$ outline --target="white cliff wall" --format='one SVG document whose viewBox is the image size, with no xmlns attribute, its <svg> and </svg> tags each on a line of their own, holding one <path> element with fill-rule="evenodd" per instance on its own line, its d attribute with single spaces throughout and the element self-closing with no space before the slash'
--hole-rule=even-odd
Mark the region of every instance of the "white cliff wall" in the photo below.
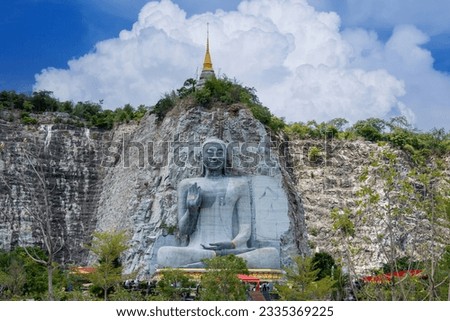
<svg viewBox="0 0 450 321">
<path fill-rule="evenodd" d="M 44 194 L 48 196 L 50 207 L 52 232 L 54 237 L 64 239 L 65 248 L 58 255 L 59 260 L 68 264 L 78 264 L 86 261 L 88 251 L 84 248 L 96 226 L 96 213 L 103 180 L 103 172 L 99 166 L 103 142 L 103 132 L 96 130 L 89 131 L 83 128 L 51 123 L 52 119 L 42 119 L 43 126 L 27 126 L 14 122 L 0 121 L 0 248 L 7 250 L 19 246 L 42 245 L 42 239 L 37 228 L 35 214 L 42 210 Z M 39 184 L 37 174 L 44 178 L 47 183 L 45 189 Z M 32 171 L 31 162 L 38 173 Z"/>
<path fill-rule="evenodd" d="M 373 211 L 364 211 L 360 214 L 355 213 L 360 196 L 356 195 L 364 184 L 359 178 L 368 167 L 370 176 L 377 175 L 370 171 L 371 155 L 376 155 L 386 151 L 394 153 L 398 156 L 398 166 L 397 171 L 403 175 L 407 175 L 414 166 L 405 153 L 391 148 L 387 145 L 381 145 L 364 141 L 321 140 L 297 140 L 290 143 L 290 154 L 292 161 L 294 174 L 297 179 L 296 189 L 301 196 L 304 204 L 306 225 L 308 230 L 308 242 L 313 252 L 325 251 L 332 254 L 334 258 L 358 274 L 365 274 L 380 267 L 387 262 L 391 249 L 395 249 L 395 253 L 400 257 L 408 257 L 418 260 L 423 260 L 429 257 L 431 246 L 435 246 L 437 252 L 445 244 L 441 242 L 433 243 L 432 236 L 433 230 L 427 217 L 423 212 L 413 210 L 408 214 L 404 214 L 391 224 L 393 228 L 389 229 L 386 213 Z M 349 208 L 352 212 L 350 217 L 355 226 L 355 232 L 353 237 L 345 238 L 333 226 L 334 221 L 331 216 L 331 211 L 335 208 L 340 209 Z M 383 193 L 383 179 L 376 177 L 377 184 L 369 186 L 382 195 Z M 310 149 L 314 147 L 318 148 L 321 152 L 317 159 L 311 159 Z M 444 228 L 439 230 L 442 236 L 450 237 L 449 230 Z M 349 254 L 352 267 L 348 267 Z M 386 199 L 381 198 L 379 202 L 386 203 Z M 445 172 L 448 178 L 449 171 Z"/>
</svg>

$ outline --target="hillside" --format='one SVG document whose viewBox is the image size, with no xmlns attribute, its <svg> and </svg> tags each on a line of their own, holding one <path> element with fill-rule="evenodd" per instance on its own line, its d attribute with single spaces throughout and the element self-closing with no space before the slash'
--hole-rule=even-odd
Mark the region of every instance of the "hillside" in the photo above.
<svg viewBox="0 0 450 321">
<path fill-rule="evenodd" d="M 63 103 L 44 102 L 41 109 L 27 104 L 26 98 L 16 106 L 2 102 L 0 113 L 0 209 L 0 246 L 7 251 L 17 246 L 42 245 L 42 235 L 37 227 L 35 213 L 46 212 L 50 217 L 53 237 L 64 240 L 64 250 L 57 255 L 61 264 L 87 265 L 93 262 L 85 247 L 96 230 L 126 229 L 130 237 L 130 247 L 123 261 L 127 272 L 136 271 L 142 277 L 154 271 L 155 247 L 170 243 L 170 235 L 176 236 L 176 188 L 182 179 L 199 175 L 201 169 L 195 165 L 197 147 L 207 137 L 216 136 L 241 148 L 245 144 L 255 147 L 257 154 L 270 149 L 269 166 L 266 157 L 260 157 L 253 167 L 239 168 L 235 174 L 279 177 L 288 196 L 291 228 L 282 241 L 282 261 L 288 265 L 292 256 L 319 251 L 331 253 L 336 260 L 359 275 L 381 267 L 394 253 L 396 258 L 409 257 L 416 261 L 426 261 L 430 254 L 438 255 L 448 243 L 449 197 L 449 175 L 448 135 L 444 132 L 423 133 L 412 131 L 406 125 L 393 122 L 385 129 L 387 123 L 366 120 L 344 130 L 344 122 L 286 124 L 260 104 L 254 90 L 226 81 L 213 83 L 199 91 L 187 85 L 164 97 L 148 112 L 125 108 L 113 113 L 98 109 L 89 113 L 90 103 L 69 107 Z M 394 169 L 389 178 L 384 171 L 387 167 Z M 395 155 L 395 163 L 389 163 L 389 155 Z M 431 199 L 433 209 L 423 206 Z M 44 177 L 45 185 L 39 181 L 39 174 Z M 242 155 L 233 161 L 243 162 Z M 385 185 L 392 179 L 396 184 Z"/>
</svg>

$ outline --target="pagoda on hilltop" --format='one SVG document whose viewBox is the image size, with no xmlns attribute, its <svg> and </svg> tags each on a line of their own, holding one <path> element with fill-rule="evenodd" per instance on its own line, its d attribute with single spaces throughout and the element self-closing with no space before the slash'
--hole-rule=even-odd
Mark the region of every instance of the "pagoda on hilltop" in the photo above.
<svg viewBox="0 0 450 321">
<path fill-rule="evenodd" d="M 206 51 L 204 59 L 203 68 L 198 81 L 197 86 L 198 87 L 202 87 L 208 79 L 215 78 L 215 75 L 213 67 L 210 53 L 209 48 L 209 23 L 207 26 L 207 36 Z"/>
</svg>

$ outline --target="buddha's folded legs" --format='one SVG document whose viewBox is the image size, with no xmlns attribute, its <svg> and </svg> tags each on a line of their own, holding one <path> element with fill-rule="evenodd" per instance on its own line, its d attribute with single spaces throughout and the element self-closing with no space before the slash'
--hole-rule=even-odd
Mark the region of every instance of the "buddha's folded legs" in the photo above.
<svg viewBox="0 0 450 321">
<path fill-rule="evenodd" d="M 158 260 L 158 266 L 163 267 L 185 268 L 188 267 L 203 267 L 202 260 L 212 258 L 218 255 L 215 251 L 189 247 L 175 247 L 167 246 L 159 249 L 157 256 Z M 276 248 L 268 247 L 253 250 L 237 255 L 245 260 L 249 269 L 255 268 L 280 269 L 280 257 L 279 252 Z"/>
<path fill-rule="evenodd" d="M 197 248 L 189 247 L 183 247 L 168 246 L 159 248 L 157 255 L 157 262 L 160 267 L 172 267 L 177 268 L 187 266 L 193 263 L 201 262 L 201 260 L 215 257 L 216 255 L 214 251 Z"/>
</svg>

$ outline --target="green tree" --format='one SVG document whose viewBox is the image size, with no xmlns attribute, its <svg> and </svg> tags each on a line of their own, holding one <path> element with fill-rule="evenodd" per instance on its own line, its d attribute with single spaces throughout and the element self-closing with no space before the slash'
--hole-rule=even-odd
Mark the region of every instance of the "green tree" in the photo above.
<svg viewBox="0 0 450 321">
<path fill-rule="evenodd" d="M 138 121 L 142 119 L 146 114 L 148 112 L 148 108 L 144 105 L 139 105 L 136 111 L 135 110 L 134 118 L 138 120 Z"/>
<path fill-rule="evenodd" d="M 64 101 L 66 102 L 63 102 L 59 105 L 58 112 L 64 112 L 70 114 L 72 114 L 73 110 L 73 103 L 69 101 Z"/>
<path fill-rule="evenodd" d="M 123 269 L 121 265 L 120 258 L 121 254 L 128 248 L 127 243 L 127 235 L 123 230 L 118 232 L 97 232 L 93 234 L 94 238 L 92 244 L 89 248 L 97 257 L 97 263 L 95 266 L 95 271 L 89 275 L 91 282 L 96 286 L 102 289 L 104 301 L 106 301 L 110 292 L 111 292 L 122 282 L 122 271 Z"/>
<path fill-rule="evenodd" d="M 28 297 L 32 297 L 36 299 L 41 299 L 54 300 L 54 288 L 60 284 L 61 278 L 60 270 L 54 260 L 50 259 L 47 251 L 37 247 L 28 247 L 26 248 L 17 248 L 16 250 L 19 258 L 19 262 L 22 262 L 26 275 L 26 282 L 24 288 L 24 294 Z M 52 262 L 50 268 L 49 264 L 50 260 Z"/>
<path fill-rule="evenodd" d="M 0 92 L 0 104 L 3 108 L 14 109 L 23 109 L 24 102 L 26 101 L 27 97 L 25 94 L 19 94 L 13 91 L 4 91 Z"/>
<path fill-rule="evenodd" d="M 357 273 L 354 265 L 353 254 L 355 250 L 353 243 L 355 239 L 355 222 L 359 216 L 355 216 L 351 208 L 342 208 L 344 209 L 333 208 L 330 214 L 333 222 L 332 228 L 337 234 L 339 240 L 343 246 L 342 263 L 346 267 L 347 271 L 346 275 L 343 275 L 340 269 L 336 278 L 338 290 L 337 296 L 342 299 L 346 295 L 343 290 L 344 286 L 348 283 L 353 294 L 357 294 L 357 289 L 352 281 L 353 280 L 357 279 Z M 357 295 L 355 299 L 358 299 Z"/>
<path fill-rule="evenodd" d="M 182 270 L 176 269 L 164 269 L 162 272 L 162 277 L 158 282 L 156 287 L 157 297 L 155 297 L 159 300 L 170 301 L 177 301 L 182 300 L 185 296 L 189 294 L 190 288 L 194 286 L 194 284 L 189 278 Z"/>
<path fill-rule="evenodd" d="M 45 260 L 46 256 L 43 250 L 37 247 L 30 247 L 26 249 L 18 247 L 9 252 L 4 251 L 0 251 L 0 287 L 5 290 L 2 294 L 4 298 L 8 299 L 15 298 L 31 298 L 40 300 L 45 298 L 48 291 L 48 279 L 47 270 L 45 266 L 36 262 L 29 254 L 33 255 L 33 257 L 39 257 Z M 55 270 L 52 281 L 57 285 L 61 284 L 62 276 L 59 270 Z"/>
<path fill-rule="evenodd" d="M 359 121 L 354 124 L 351 129 L 358 135 L 364 138 L 369 141 L 375 142 L 383 139 L 384 130 L 386 126 L 386 122 L 383 120 L 375 118 L 370 118 L 363 121 Z"/>
<path fill-rule="evenodd" d="M 246 300 L 246 291 L 245 286 L 237 276 L 239 274 L 249 274 L 245 261 L 241 258 L 234 255 L 228 255 L 226 256 L 220 256 L 210 259 L 204 260 L 206 267 L 206 272 L 202 275 L 201 279 L 199 295 L 201 300 L 206 301 L 239 301 Z"/>
<path fill-rule="evenodd" d="M 345 126 L 348 125 L 349 122 L 346 119 L 342 118 L 335 118 L 333 119 L 327 123 L 328 125 L 333 127 L 338 131 L 343 131 Z"/>
<path fill-rule="evenodd" d="M 312 146 L 309 150 L 308 155 L 308 159 L 313 163 L 318 163 L 322 158 L 322 151 L 320 147 L 316 146 Z"/>
<path fill-rule="evenodd" d="M 59 101 L 52 96 L 53 93 L 50 91 L 39 91 L 37 92 L 33 92 L 33 94 L 30 100 L 30 101 L 33 106 L 33 111 L 38 112 L 53 112 L 58 110 L 60 105 Z"/>
<path fill-rule="evenodd" d="M 317 276 L 317 280 L 320 280 L 326 277 L 330 277 L 335 282 L 332 291 L 332 296 L 333 300 L 343 300 L 347 295 L 346 290 L 349 286 L 349 281 L 347 276 L 342 273 L 342 268 L 336 263 L 334 259 L 329 253 L 323 252 L 319 252 L 314 254 L 312 258 L 312 263 L 314 268 L 320 270 Z"/>
<path fill-rule="evenodd" d="M 443 301 L 450 301 L 450 245 L 448 245 L 445 250 L 440 259 L 437 266 L 436 272 L 435 279 L 437 286 L 437 290 L 439 299 Z"/>
<path fill-rule="evenodd" d="M 285 276 L 286 280 L 284 284 L 277 286 L 277 290 L 282 300 L 289 301 L 308 301 L 327 300 L 331 299 L 332 291 L 335 283 L 329 275 L 319 279 L 320 269 L 315 268 L 311 258 L 307 257 L 303 258 L 299 256 L 294 258 L 294 265 L 291 267 L 285 268 L 286 275 Z"/>
<path fill-rule="evenodd" d="M 21 116 L 21 120 L 22 124 L 27 125 L 34 125 L 38 124 L 38 120 L 30 116 L 28 112 L 22 112 L 20 118 Z"/>
<path fill-rule="evenodd" d="M 448 258 L 448 232 L 450 229 L 450 181 L 446 173 L 444 163 L 436 161 L 423 166 L 417 166 L 412 170 L 410 174 L 418 185 L 415 191 L 414 205 L 420 212 L 424 213 L 428 220 L 430 241 L 429 244 L 424 244 L 421 250 L 427 261 L 428 300 L 439 300 L 442 290 L 438 289 L 446 285 L 442 278 L 442 273 L 450 275 L 450 265 L 447 266 L 447 270 L 442 270 L 440 263 L 445 262 Z M 442 247 L 443 243 L 447 246 L 444 250 Z"/>
<path fill-rule="evenodd" d="M 191 78 L 190 78 L 186 80 L 181 88 L 177 90 L 177 92 L 180 98 L 186 97 L 187 96 L 195 92 L 196 90 L 196 86 L 197 82 L 195 79 Z"/>
<path fill-rule="evenodd" d="M 75 106 L 73 110 L 73 115 L 81 118 L 85 120 L 90 121 L 102 111 L 102 108 L 100 104 L 94 103 L 88 101 L 86 102 L 78 102 Z"/>
<path fill-rule="evenodd" d="M 334 272 L 336 268 L 335 260 L 333 258 L 329 253 L 323 252 L 317 252 L 319 253 L 315 253 L 313 257 L 311 262 L 314 268 L 318 269 L 319 271 L 317 277 L 318 281 L 319 280 L 328 276 L 333 277 Z"/>
<path fill-rule="evenodd" d="M 3 288 L 0 293 L 7 298 L 13 297 L 17 297 L 23 294 L 24 287 L 26 283 L 26 273 L 24 268 L 22 264 L 16 258 L 12 257 L 8 265 L 4 269 L 0 269 L 0 287 Z M 6 292 L 7 293 L 1 293 Z"/>
<path fill-rule="evenodd" d="M 169 111 L 175 106 L 175 101 L 174 97 L 168 94 L 167 94 L 157 102 L 155 106 L 151 109 L 150 114 L 155 114 L 158 122 L 161 122 Z"/>
<path fill-rule="evenodd" d="M 194 98 L 195 96 L 196 101 L 200 106 L 204 106 L 205 107 L 209 106 L 212 100 L 212 94 L 209 88 L 205 87 L 204 86 L 201 90 L 197 90 L 195 93 Z"/>
</svg>

